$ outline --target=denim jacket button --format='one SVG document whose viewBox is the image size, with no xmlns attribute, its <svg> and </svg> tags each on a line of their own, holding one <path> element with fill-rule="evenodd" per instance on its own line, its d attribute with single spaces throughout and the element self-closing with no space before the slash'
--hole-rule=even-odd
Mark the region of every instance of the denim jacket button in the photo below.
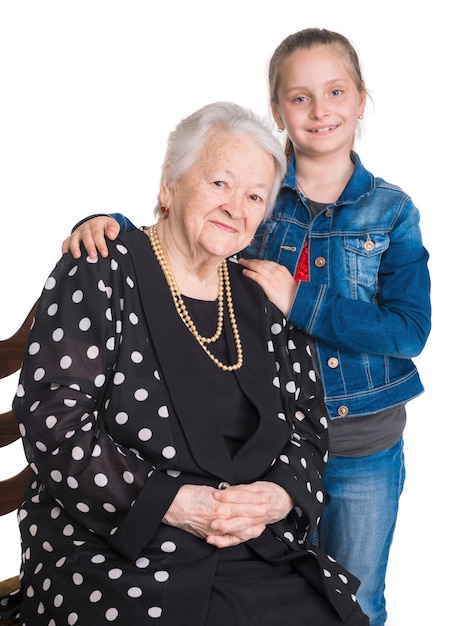
<svg viewBox="0 0 461 626">
<path fill-rule="evenodd" d="M 339 363 L 338 359 L 334 357 L 330 357 L 327 363 L 329 367 L 333 369 L 337 367 L 338 367 Z"/>
<path fill-rule="evenodd" d="M 333 214 L 333 209 L 327 209 L 324 214 L 326 218 L 327 216 L 328 218 L 332 216 Z"/>
<path fill-rule="evenodd" d="M 326 262 L 324 257 L 317 257 L 314 262 L 316 267 L 319 268 L 320 268 L 324 267 Z"/>
<path fill-rule="evenodd" d="M 346 417 L 349 411 L 348 407 L 342 405 L 338 407 L 338 415 L 341 417 Z"/>
</svg>

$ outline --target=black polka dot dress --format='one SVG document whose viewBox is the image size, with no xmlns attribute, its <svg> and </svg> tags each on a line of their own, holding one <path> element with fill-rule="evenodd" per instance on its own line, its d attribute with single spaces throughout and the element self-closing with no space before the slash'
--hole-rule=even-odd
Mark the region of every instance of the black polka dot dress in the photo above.
<svg viewBox="0 0 461 626">
<path fill-rule="evenodd" d="M 314 374 L 307 336 L 290 329 L 277 308 L 267 302 L 257 286 L 243 277 L 239 267 L 229 261 L 234 305 L 244 352 L 244 365 L 236 373 L 223 372 L 211 361 L 177 315 L 165 280 L 144 233 L 134 230 L 109 243 L 110 255 L 105 259 L 62 257 L 45 284 L 13 405 L 19 424 L 27 457 L 35 474 L 18 513 L 22 545 L 21 589 L 18 594 L 0 599 L 0 616 L 15 616 L 23 626 L 116 625 L 211 626 L 219 614 L 217 625 L 313 624 L 320 614 L 323 624 L 368 624 L 355 601 L 356 579 L 308 542 L 324 507 L 321 474 L 327 455 L 326 421 L 321 392 Z M 183 483 L 216 486 L 223 481 L 235 484 L 264 480 L 280 483 L 297 503 L 288 518 L 268 527 L 261 537 L 237 548 L 216 549 L 194 535 L 162 523 L 163 516 Z M 231 329 L 227 321 L 220 350 L 223 360 L 236 361 Z"/>
</svg>

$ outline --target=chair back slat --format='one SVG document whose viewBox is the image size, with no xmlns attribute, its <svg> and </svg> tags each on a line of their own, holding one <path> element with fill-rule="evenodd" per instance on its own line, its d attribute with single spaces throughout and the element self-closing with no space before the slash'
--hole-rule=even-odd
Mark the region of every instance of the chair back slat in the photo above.
<svg viewBox="0 0 461 626">
<path fill-rule="evenodd" d="M 13 411 L 9 411 L 0 415 L 0 448 L 8 445 L 19 439 L 20 435 L 15 417 Z"/>
<path fill-rule="evenodd" d="M 29 333 L 34 317 L 37 305 L 37 301 L 26 317 L 19 329 L 10 337 L 0 341 L 0 379 L 4 378 L 14 373 L 20 369 Z"/>
<path fill-rule="evenodd" d="M 28 339 L 30 329 L 33 322 L 38 301 L 36 301 L 17 331 L 10 337 L 0 341 L 0 379 L 20 371 Z M 4 515 L 13 511 L 19 506 L 26 488 L 33 475 L 31 468 L 27 465 L 17 474 L 0 481 L 0 516 Z M 13 411 L 9 411 L 0 414 L 0 450 L 20 439 L 19 429 Z M 2 464 L 3 470 L 6 465 Z"/>
</svg>

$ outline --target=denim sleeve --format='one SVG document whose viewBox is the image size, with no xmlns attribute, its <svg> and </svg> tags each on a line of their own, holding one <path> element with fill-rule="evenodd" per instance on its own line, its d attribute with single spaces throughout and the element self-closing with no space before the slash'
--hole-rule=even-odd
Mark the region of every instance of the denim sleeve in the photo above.
<svg viewBox="0 0 461 626">
<path fill-rule="evenodd" d="M 430 331 L 431 323 L 430 282 L 428 267 L 428 254 L 422 243 L 419 225 L 419 213 L 408 197 L 406 203 L 390 233 L 390 246 L 382 256 L 378 273 L 378 285 L 374 303 L 345 297 L 333 286 L 302 281 L 298 286 L 297 292 L 288 316 L 290 321 L 319 340 L 347 351 L 405 358 L 413 358 L 422 351 Z"/>
<path fill-rule="evenodd" d="M 72 228 L 72 233 L 82 224 L 86 221 L 96 217 L 107 216 L 111 217 L 116 220 L 120 227 L 120 232 L 125 232 L 133 230 L 136 230 L 136 226 L 125 216 L 119 213 L 112 214 L 94 214 L 86 217 L 81 220 Z"/>
<path fill-rule="evenodd" d="M 125 216 L 123 214 L 117 213 L 113 213 L 115 214 L 109 214 L 109 216 L 116 220 L 120 227 L 120 232 L 127 232 L 132 230 L 136 230 L 137 227 Z"/>
</svg>

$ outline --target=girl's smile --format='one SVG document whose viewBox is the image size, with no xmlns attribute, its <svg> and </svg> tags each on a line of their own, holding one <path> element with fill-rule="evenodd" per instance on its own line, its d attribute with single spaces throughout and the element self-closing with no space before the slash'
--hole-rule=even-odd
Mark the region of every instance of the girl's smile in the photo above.
<svg viewBox="0 0 461 626">
<path fill-rule="evenodd" d="M 288 135 L 291 139 L 297 153 L 313 157 L 320 151 L 323 155 L 326 150 L 335 153 L 341 152 L 348 154 L 353 144 L 358 118 L 363 112 L 365 106 L 366 94 L 365 88 L 359 91 L 343 58 L 332 49 L 323 45 L 308 49 L 300 49 L 286 58 L 281 67 L 277 102 L 272 104 L 273 114 L 278 124 L 286 129 Z M 313 139 L 329 139 L 321 144 Z"/>
</svg>

